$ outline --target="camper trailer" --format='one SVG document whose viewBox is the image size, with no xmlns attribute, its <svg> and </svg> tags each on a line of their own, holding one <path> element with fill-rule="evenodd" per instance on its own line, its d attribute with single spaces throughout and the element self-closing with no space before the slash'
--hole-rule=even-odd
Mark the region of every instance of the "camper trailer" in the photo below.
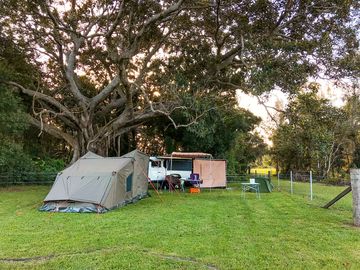
<svg viewBox="0 0 360 270">
<path fill-rule="evenodd" d="M 165 180 L 167 176 L 172 176 L 183 179 L 190 179 L 191 174 L 198 174 L 202 182 L 201 187 L 226 187 L 226 160 L 216 160 L 212 158 L 211 154 L 203 153 L 199 153 L 173 152 L 171 155 L 154 157 L 150 157 L 148 173 L 149 171 L 149 178 L 159 186 L 166 186 L 166 182 Z"/>
</svg>

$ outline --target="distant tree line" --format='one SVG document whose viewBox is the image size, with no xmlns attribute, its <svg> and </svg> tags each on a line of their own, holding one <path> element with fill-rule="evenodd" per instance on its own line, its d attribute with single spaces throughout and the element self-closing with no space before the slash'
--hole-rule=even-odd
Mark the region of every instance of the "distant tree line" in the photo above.
<svg viewBox="0 0 360 270">
<path fill-rule="evenodd" d="M 279 114 L 279 126 L 274 130 L 272 138 L 273 144 L 271 151 L 273 161 L 281 172 L 298 171 L 302 172 L 311 170 L 318 175 L 325 177 L 333 177 L 348 173 L 351 167 L 360 167 L 360 161 L 359 157 L 360 149 L 360 101 L 359 96 L 356 91 L 351 92 L 346 97 L 344 106 L 339 108 L 332 105 L 328 99 L 319 97 L 318 92 L 318 84 L 311 84 L 299 94 L 291 99 L 284 111 Z"/>
</svg>

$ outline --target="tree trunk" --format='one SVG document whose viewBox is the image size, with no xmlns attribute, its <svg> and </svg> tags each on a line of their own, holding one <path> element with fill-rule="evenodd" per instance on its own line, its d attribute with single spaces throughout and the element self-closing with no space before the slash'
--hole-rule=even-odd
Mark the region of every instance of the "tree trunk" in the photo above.
<svg viewBox="0 0 360 270">
<path fill-rule="evenodd" d="M 102 156 L 106 156 L 108 149 L 110 146 L 105 143 L 103 139 L 95 140 L 97 139 L 88 135 L 92 133 L 88 131 L 90 130 L 88 129 L 92 127 L 88 127 L 86 128 L 82 128 L 82 131 L 77 134 L 75 141 L 77 142 L 73 145 L 71 145 L 73 152 L 72 158 L 70 164 L 72 164 L 77 161 L 80 157 L 84 155 L 89 151 L 93 152 Z"/>
<path fill-rule="evenodd" d="M 81 156 L 80 149 L 79 145 L 75 145 L 74 147 L 73 145 L 73 153 L 72 158 L 70 162 L 70 164 L 72 164 L 76 162 L 80 157 Z"/>
</svg>

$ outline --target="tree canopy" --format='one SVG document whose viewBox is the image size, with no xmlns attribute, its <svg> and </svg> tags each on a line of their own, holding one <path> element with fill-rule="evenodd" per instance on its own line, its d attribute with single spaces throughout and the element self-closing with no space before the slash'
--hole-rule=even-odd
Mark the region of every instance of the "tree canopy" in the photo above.
<svg viewBox="0 0 360 270">
<path fill-rule="evenodd" d="M 355 65 L 344 66 L 346 59 L 358 60 L 357 22 L 352 19 L 358 12 L 358 1 L 328 1 L 292 0 L 270 1 L 265 0 L 193 1 L 182 0 L 154 1 L 127 1 L 123 0 L 107 1 L 100 0 L 72 1 L 55 0 L 51 1 L 29 1 L 5 0 L 0 11 L 0 32 L 2 36 L 13 41 L 26 55 L 29 63 L 37 67 L 31 81 L 26 83 L 16 78 L 2 78 L 3 82 L 33 99 L 33 109 L 30 113 L 30 123 L 53 136 L 65 140 L 72 148 L 74 161 L 87 150 L 108 151 L 117 137 L 160 116 L 168 118 L 176 127 L 195 122 L 211 108 L 197 107 L 197 100 L 212 97 L 224 97 L 224 105 L 230 99 L 235 99 L 235 89 L 259 95 L 276 87 L 292 93 L 311 76 L 321 72 L 331 77 L 352 76 Z M 183 123 L 175 123 L 172 117 L 180 112 L 186 116 Z M 345 75 L 344 68 L 350 70 Z"/>
<path fill-rule="evenodd" d="M 287 171 L 291 170 L 302 171 L 314 170 L 320 175 L 325 177 L 335 170 L 338 172 L 347 171 L 352 165 L 354 152 L 358 143 L 359 126 L 352 121 L 358 117 L 358 113 L 354 113 L 352 105 L 355 100 L 359 103 L 359 99 L 355 97 L 348 99 L 347 104 L 341 108 L 334 107 L 328 100 L 318 96 L 316 85 L 310 85 L 310 89 L 300 94 L 290 102 L 284 112 L 280 115 L 281 123 L 274 133 L 272 138 L 273 142 L 272 152 L 274 159 L 283 171 Z"/>
<path fill-rule="evenodd" d="M 256 117 L 248 111 L 238 107 L 235 101 L 228 103 L 226 107 L 217 105 L 220 103 L 212 103 L 214 99 L 206 101 L 210 104 L 203 104 L 205 101 L 202 101 L 202 106 L 213 108 L 189 127 L 176 130 L 169 120 L 164 118 L 150 123 L 152 125 L 142 130 L 141 136 L 147 141 L 151 141 L 151 138 L 157 138 L 160 143 L 150 143 L 142 148 L 147 152 L 153 154 L 159 154 L 170 153 L 174 151 L 206 152 L 210 153 L 216 158 L 225 158 L 229 149 L 233 147 L 236 139 L 239 134 L 246 134 L 252 131 L 260 122 L 260 118 Z M 173 117 L 176 122 L 183 122 L 185 117 L 181 114 Z M 223 100 L 219 102 L 222 104 Z"/>
</svg>

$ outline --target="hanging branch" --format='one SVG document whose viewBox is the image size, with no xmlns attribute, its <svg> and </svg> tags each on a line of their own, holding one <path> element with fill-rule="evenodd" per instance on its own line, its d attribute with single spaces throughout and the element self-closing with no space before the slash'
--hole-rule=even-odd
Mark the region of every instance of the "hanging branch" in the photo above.
<svg viewBox="0 0 360 270">
<path fill-rule="evenodd" d="M 188 110 L 188 107 L 184 106 L 176 106 L 170 110 L 166 110 L 166 108 L 164 104 L 160 103 L 160 107 L 164 108 L 162 110 L 160 109 L 154 108 L 153 103 L 149 98 L 146 92 L 138 85 L 137 84 L 137 88 L 140 89 L 145 99 L 145 100 L 149 106 L 151 111 L 158 114 L 166 116 L 170 121 L 174 127 L 176 129 L 177 129 L 181 127 L 188 127 L 192 125 L 197 123 L 197 121 L 205 115 L 205 114 L 214 109 L 215 108 L 211 108 L 205 111 L 200 114 L 195 116 L 194 119 L 186 124 L 177 124 L 173 118 L 172 119 L 171 114 L 175 112 L 177 110 Z"/>
</svg>

